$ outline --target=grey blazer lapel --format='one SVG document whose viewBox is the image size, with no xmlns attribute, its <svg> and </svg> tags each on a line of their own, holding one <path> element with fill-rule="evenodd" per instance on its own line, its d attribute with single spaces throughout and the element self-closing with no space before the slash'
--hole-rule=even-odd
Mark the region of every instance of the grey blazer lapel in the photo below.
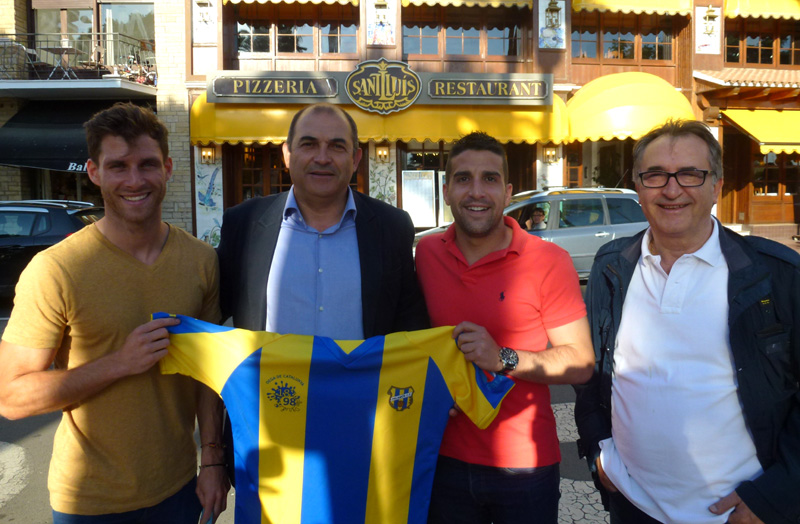
<svg viewBox="0 0 800 524">
<path fill-rule="evenodd" d="M 260 329 L 265 329 L 267 308 L 266 297 L 266 291 L 269 273 L 280 229 L 283 212 L 288 195 L 285 191 L 269 203 L 260 216 L 254 215 L 250 238 L 244 257 L 244 269 L 247 274 L 244 280 L 247 284 L 248 289 L 243 291 L 248 295 L 248 310 L 253 312 L 251 322 Z"/>
</svg>

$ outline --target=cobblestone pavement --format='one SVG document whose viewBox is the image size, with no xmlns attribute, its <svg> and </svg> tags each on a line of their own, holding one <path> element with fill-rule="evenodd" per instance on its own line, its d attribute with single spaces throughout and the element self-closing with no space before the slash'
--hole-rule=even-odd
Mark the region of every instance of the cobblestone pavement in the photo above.
<svg viewBox="0 0 800 524">
<path fill-rule="evenodd" d="M 559 511 L 559 524 L 586 523 L 608 523 L 608 513 L 603 510 L 599 495 L 592 481 L 585 461 L 577 457 L 577 445 L 578 435 L 574 420 L 574 394 L 570 386 L 553 386 L 551 389 L 553 410 L 556 417 L 558 436 L 561 447 L 562 460 L 561 465 L 561 495 Z"/>
</svg>

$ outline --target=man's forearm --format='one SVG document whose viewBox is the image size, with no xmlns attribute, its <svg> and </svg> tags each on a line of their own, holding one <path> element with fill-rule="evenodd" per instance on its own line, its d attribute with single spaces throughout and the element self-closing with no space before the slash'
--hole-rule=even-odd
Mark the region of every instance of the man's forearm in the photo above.
<svg viewBox="0 0 800 524">
<path fill-rule="evenodd" d="M 99 392 L 127 374 L 110 355 L 69 370 L 49 370 L 33 372 L 18 376 L 7 383 L 0 394 L 0 405 L 2 405 L 2 415 L 10 419 L 18 419 L 63 409 L 78 403 Z"/>
<path fill-rule="evenodd" d="M 549 348 L 538 352 L 518 351 L 519 363 L 516 370 L 509 374 L 513 377 L 532 382 L 548 384 L 582 384 L 591 379 L 594 362 L 593 354 L 587 352 L 586 348 L 573 345 L 563 345 Z"/>
</svg>

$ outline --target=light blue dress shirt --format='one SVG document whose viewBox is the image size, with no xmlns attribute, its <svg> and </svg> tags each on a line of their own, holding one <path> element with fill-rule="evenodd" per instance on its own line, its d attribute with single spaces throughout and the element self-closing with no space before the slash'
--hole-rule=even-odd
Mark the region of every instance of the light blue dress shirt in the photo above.
<svg viewBox="0 0 800 524">
<path fill-rule="evenodd" d="M 339 223 L 321 232 L 307 225 L 300 212 L 292 187 L 287 199 L 267 285 L 267 331 L 284 334 L 318 335 L 340 340 L 360 340 L 364 338 L 361 296 L 361 273 L 355 221 L 356 211 L 354 199 L 350 188 L 346 206 Z"/>
</svg>

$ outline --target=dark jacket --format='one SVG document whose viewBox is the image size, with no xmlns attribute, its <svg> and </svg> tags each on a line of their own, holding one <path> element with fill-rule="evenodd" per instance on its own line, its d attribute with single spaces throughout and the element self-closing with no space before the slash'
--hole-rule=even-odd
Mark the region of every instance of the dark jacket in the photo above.
<svg viewBox="0 0 800 524">
<path fill-rule="evenodd" d="M 728 290 L 730 343 L 735 363 L 739 398 L 742 405 L 745 422 L 753 437 L 758 459 L 765 473 L 756 479 L 743 482 L 736 490 L 739 496 L 764 523 L 800 523 L 800 361 L 800 337 L 794 327 L 800 325 L 800 255 L 787 247 L 759 237 L 743 237 L 720 225 L 719 230 L 721 248 L 729 269 Z M 587 458 L 605 502 L 607 496 L 596 477 L 595 460 L 599 455 L 599 441 L 611 437 L 611 389 L 615 343 L 626 293 L 641 252 L 642 232 L 634 237 L 616 240 L 601 248 L 594 262 L 585 295 L 596 358 L 594 375 L 586 385 L 576 386 L 577 397 L 575 415 L 580 438 L 578 444 L 580 456 Z"/>
<path fill-rule="evenodd" d="M 429 328 L 429 321 L 423 297 L 417 282 L 412 252 L 414 233 L 413 225 L 407 213 L 392 206 L 354 191 L 353 195 L 357 212 L 355 219 L 361 271 L 361 297 L 365 338 L 399 331 Z M 265 329 L 267 307 L 266 296 L 267 282 L 288 192 L 251 199 L 226 211 L 223 218 L 220 243 L 217 251 L 220 264 L 220 296 L 223 319 L 233 317 L 233 326 L 257 331 Z"/>
</svg>

